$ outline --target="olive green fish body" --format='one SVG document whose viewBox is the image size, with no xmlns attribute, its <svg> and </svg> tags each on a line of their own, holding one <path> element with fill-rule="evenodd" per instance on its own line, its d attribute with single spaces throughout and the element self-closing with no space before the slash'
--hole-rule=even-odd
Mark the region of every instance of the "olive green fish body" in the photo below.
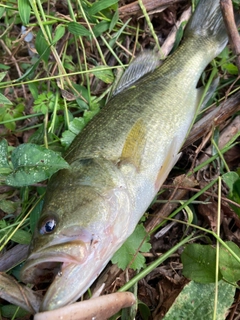
<svg viewBox="0 0 240 320">
<path fill-rule="evenodd" d="M 101 157 L 111 164 L 114 163 L 120 172 L 121 179 L 125 180 L 127 188 L 131 194 L 131 200 L 135 213 L 133 219 L 137 222 L 146 209 L 177 159 L 179 150 L 186 136 L 201 98 L 202 90 L 196 89 L 198 80 L 206 66 L 216 55 L 215 49 L 211 51 L 211 47 L 215 48 L 216 44 L 207 39 L 204 41 L 195 37 L 184 42 L 177 52 L 170 57 L 167 62 L 152 73 L 145 76 L 131 87 L 115 96 L 96 117 L 75 140 L 69 150 L 66 159 L 70 164 L 80 159 Z M 130 145 L 131 152 L 123 152 L 126 144 Z M 158 182 L 157 179 L 163 166 L 166 174 L 162 173 Z M 134 146 L 137 151 L 134 153 Z M 140 206 L 139 210 L 135 209 Z"/>
<path fill-rule="evenodd" d="M 30 255 L 22 271 L 22 279 L 26 282 L 32 282 L 42 275 L 39 266 L 49 272 L 49 267 L 44 263 L 53 262 L 51 274 L 56 275 L 44 298 L 42 310 L 54 309 L 74 301 L 85 292 L 108 262 L 114 253 L 132 232 L 177 160 L 179 151 L 189 130 L 200 101 L 202 90 L 196 89 L 198 81 L 205 67 L 226 45 L 227 37 L 217 0 L 201 0 L 187 28 L 185 40 L 178 50 L 159 67 L 138 79 L 139 62 L 151 59 L 151 54 L 147 53 L 132 63 L 120 82 L 117 92 L 101 111 L 76 138 L 67 151 L 66 159 L 72 167 L 68 170 L 61 170 L 50 180 L 41 217 L 33 238 Z M 60 272 L 58 264 L 62 267 Z"/>
</svg>

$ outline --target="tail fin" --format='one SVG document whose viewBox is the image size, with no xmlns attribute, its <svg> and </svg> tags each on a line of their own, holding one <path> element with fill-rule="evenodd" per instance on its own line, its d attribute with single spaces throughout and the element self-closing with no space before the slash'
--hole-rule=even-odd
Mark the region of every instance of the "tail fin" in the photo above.
<svg viewBox="0 0 240 320">
<path fill-rule="evenodd" d="M 227 43 L 228 39 L 227 34 L 220 7 L 220 0 L 199 0 L 199 3 L 196 9 L 187 26 L 185 33 L 186 37 L 196 36 L 203 37 L 218 43 L 216 47 L 216 56 L 223 50 Z"/>
</svg>

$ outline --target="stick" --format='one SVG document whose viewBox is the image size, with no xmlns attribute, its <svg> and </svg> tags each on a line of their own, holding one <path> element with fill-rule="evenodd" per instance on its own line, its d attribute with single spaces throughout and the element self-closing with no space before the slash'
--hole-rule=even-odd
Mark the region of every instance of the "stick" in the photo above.
<svg viewBox="0 0 240 320">
<path fill-rule="evenodd" d="M 229 41 L 232 48 L 237 57 L 236 58 L 236 65 L 238 69 L 238 73 L 240 73 L 240 38 L 235 21 L 233 8 L 231 0 L 221 0 L 220 3 L 221 8 L 224 21 L 227 31 L 229 37 Z"/>
</svg>

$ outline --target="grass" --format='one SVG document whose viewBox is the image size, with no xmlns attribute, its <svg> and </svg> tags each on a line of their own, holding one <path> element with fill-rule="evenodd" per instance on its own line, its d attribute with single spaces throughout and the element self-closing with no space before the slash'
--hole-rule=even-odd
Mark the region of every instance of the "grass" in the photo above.
<svg viewBox="0 0 240 320">
<path fill-rule="evenodd" d="M 76 0 L 53 4 L 49 2 L 20 0 L 6 1 L 0 3 L 0 44 L 2 51 L 0 55 L 0 136 L 8 141 L 8 145 L 1 142 L 0 201 L 0 251 L 6 252 L 18 244 L 28 244 L 41 211 L 42 201 L 46 186 L 45 177 L 24 185 L 6 186 L 6 178 L 15 170 L 13 156 L 18 146 L 32 143 L 58 153 L 64 152 L 74 138 L 101 109 L 109 99 L 117 71 L 125 69 L 136 53 L 145 48 L 154 50 L 160 46 L 156 39 L 167 36 L 180 14 L 185 8 L 185 3 L 171 7 L 164 13 L 157 13 L 153 16 L 142 7 L 144 18 L 136 20 L 143 13 L 137 12 L 131 19 L 118 11 L 118 1 L 108 0 L 93 2 Z M 213 126 L 210 142 L 205 143 L 211 146 L 213 153 L 205 160 L 201 162 L 201 154 L 205 153 L 205 144 L 200 148 L 201 140 L 183 150 L 183 156 L 146 214 L 144 223 L 147 227 L 149 221 L 156 212 L 160 211 L 160 216 L 167 210 L 170 216 L 161 218 L 145 237 L 151 235 L 152 251 L 145 255 L 144 263 L 134 272 L 128 270 L 118 271 L 125 283 L 118 285 L 116 280 L 106 288 L 106 292 L 130 290 L 136 283 L 138 287 L 138 297 L 141 301 L 137 317 L 146 318 L 150 311 L 153 319 L 160 319 L 161 311 L 158 310 L 160 288 L 165 292 L 161 298 L 163 308 L 168 309 L 175 304 L 166 305 L 169 297 L 174 295 L 173 290 L 167 290 L 174 283 L 177 292 L 181 293 L 183 281 L 187 281 L 181 273 L 196 281 L 196 273 L 190 276 L 186 265 L 179 271 L 171 273 L 170 268 L 173 264 L 181 266 L 179 251 L 189 243 L 217 248 L 209 259 L 202 262 L 201 277 L 207 277 L 208 263 L 214 259 L 213 270 L 214 277 L 221 278 L 237 287 L 239 276 L 236 270 L 240 263 L 238 249 L 228 240 L 238 243 L 239 211 L 239 131 L 223 147 L 219 147 L 219 141 L 224 126 L 231 127 L 231 122 L 240 112 L 229 113 L 230 124 L 225 121 L 218 127 Z M 207 108 L 200 112 L 202 117 L 239 90 L 239 82 L 233 54 L 227 47 L 208 67 L 203 74 L 200 82 L 208 88 L 217 73 L 220 77 L 220 82 Z M 198 181 L 195 188 L 187 185 L 172 184 L 172 180 L 178 180 L 181 173 Z M 215 300 L 211 319 L 218 319 L 218 298 L 223 305 L 216 280 Z M 174 227 L 158 240 L 153 236 L 170 221 L 176 221 Z M 3 317 L 16 319 L 16 309 L 9 311 L 3 302 L 0 307 Z M 21 260 L 6 270 L 18 279 Z M 181 187 L 185 188 L 184 201 L 175 196 Z M 197 267 L 197 262 L 190 252 L 186 251 L 190 256 L 189 265 L 193 264 Z M 225 254 L 224 248 L 229 255 L 232 266 L 226 266 Z M 144 283 L 148 286 L 153 299 L 149 299 Z M 161 200 L 169 203 L 168 207 L 158 205 Z M 127 282 L 125 276 L 130 271 L 131 279 Z M 178 212 L 182 214 L 181 219 L 174 218 Z M 176 41 L 178 43 L 182 35 L 179 31 Z M 175 209 L 169 210 L 170 204 L 176 205 Z M 169 22 L 168 15 L 172 15 L 174 20 Z M 216 210 L 214 215 L 210 208 L 215 206 Z M 165 275 L 159 268 L 159 264 L 165 271 Z M 25 31 L 20 30 L 22 25 L 26 27 Z M 52 159 L 51 167 L 57 161 Z M 228 199 L 233 202 L 224 201 L 220 198 Z M 141 251 L 138 243 L 136 251 Z M 229 269 L 229 273 L 224 273 L 224 269 Z M 173 278 L 177 274 L 180 280 Z M 194 250 L 202 250 L 195 246 Z M 19 158 L 19 153 L 14 157 Z"/>
</svg>

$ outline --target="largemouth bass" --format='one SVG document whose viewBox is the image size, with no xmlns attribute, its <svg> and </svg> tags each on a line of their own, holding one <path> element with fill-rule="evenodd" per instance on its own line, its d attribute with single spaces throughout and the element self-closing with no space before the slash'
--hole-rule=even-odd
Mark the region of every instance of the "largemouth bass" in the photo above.
<svg viewBox="0 0 240 320">
<path fill-rule="evenodd" d="M 222 51 L 227 42 L 227 36 L 222 18 L 218 0 L 201 0 L 187 27 L 182 45 L 159 67 L 155 69 L 155 63 L 139 80 L 139 70 L 143 70 L 146 57 L 137 59 L 129 68 L 112 98 L 102 110 L 75 139 L 67 151 L 65 158 L 72 168 L 66 170 L 62 170 L 53 176 L 49 182 L 41 216 L 34 234 L 29 257 L 21 273 L 22 280 L 27 283 L 41 281 L 42 271 L 47 272 L 55 277 L 44 298 L 41 310 L 51 310 L 73 302 L 85 292 L 106 265 L 116 251 L 133 231 L 139 220 L 146 210 L 177 160 L 179 151 L 191 126 L 203 91 L 195 88 L 203 71 L 210 61 Z"/>
</svg>

